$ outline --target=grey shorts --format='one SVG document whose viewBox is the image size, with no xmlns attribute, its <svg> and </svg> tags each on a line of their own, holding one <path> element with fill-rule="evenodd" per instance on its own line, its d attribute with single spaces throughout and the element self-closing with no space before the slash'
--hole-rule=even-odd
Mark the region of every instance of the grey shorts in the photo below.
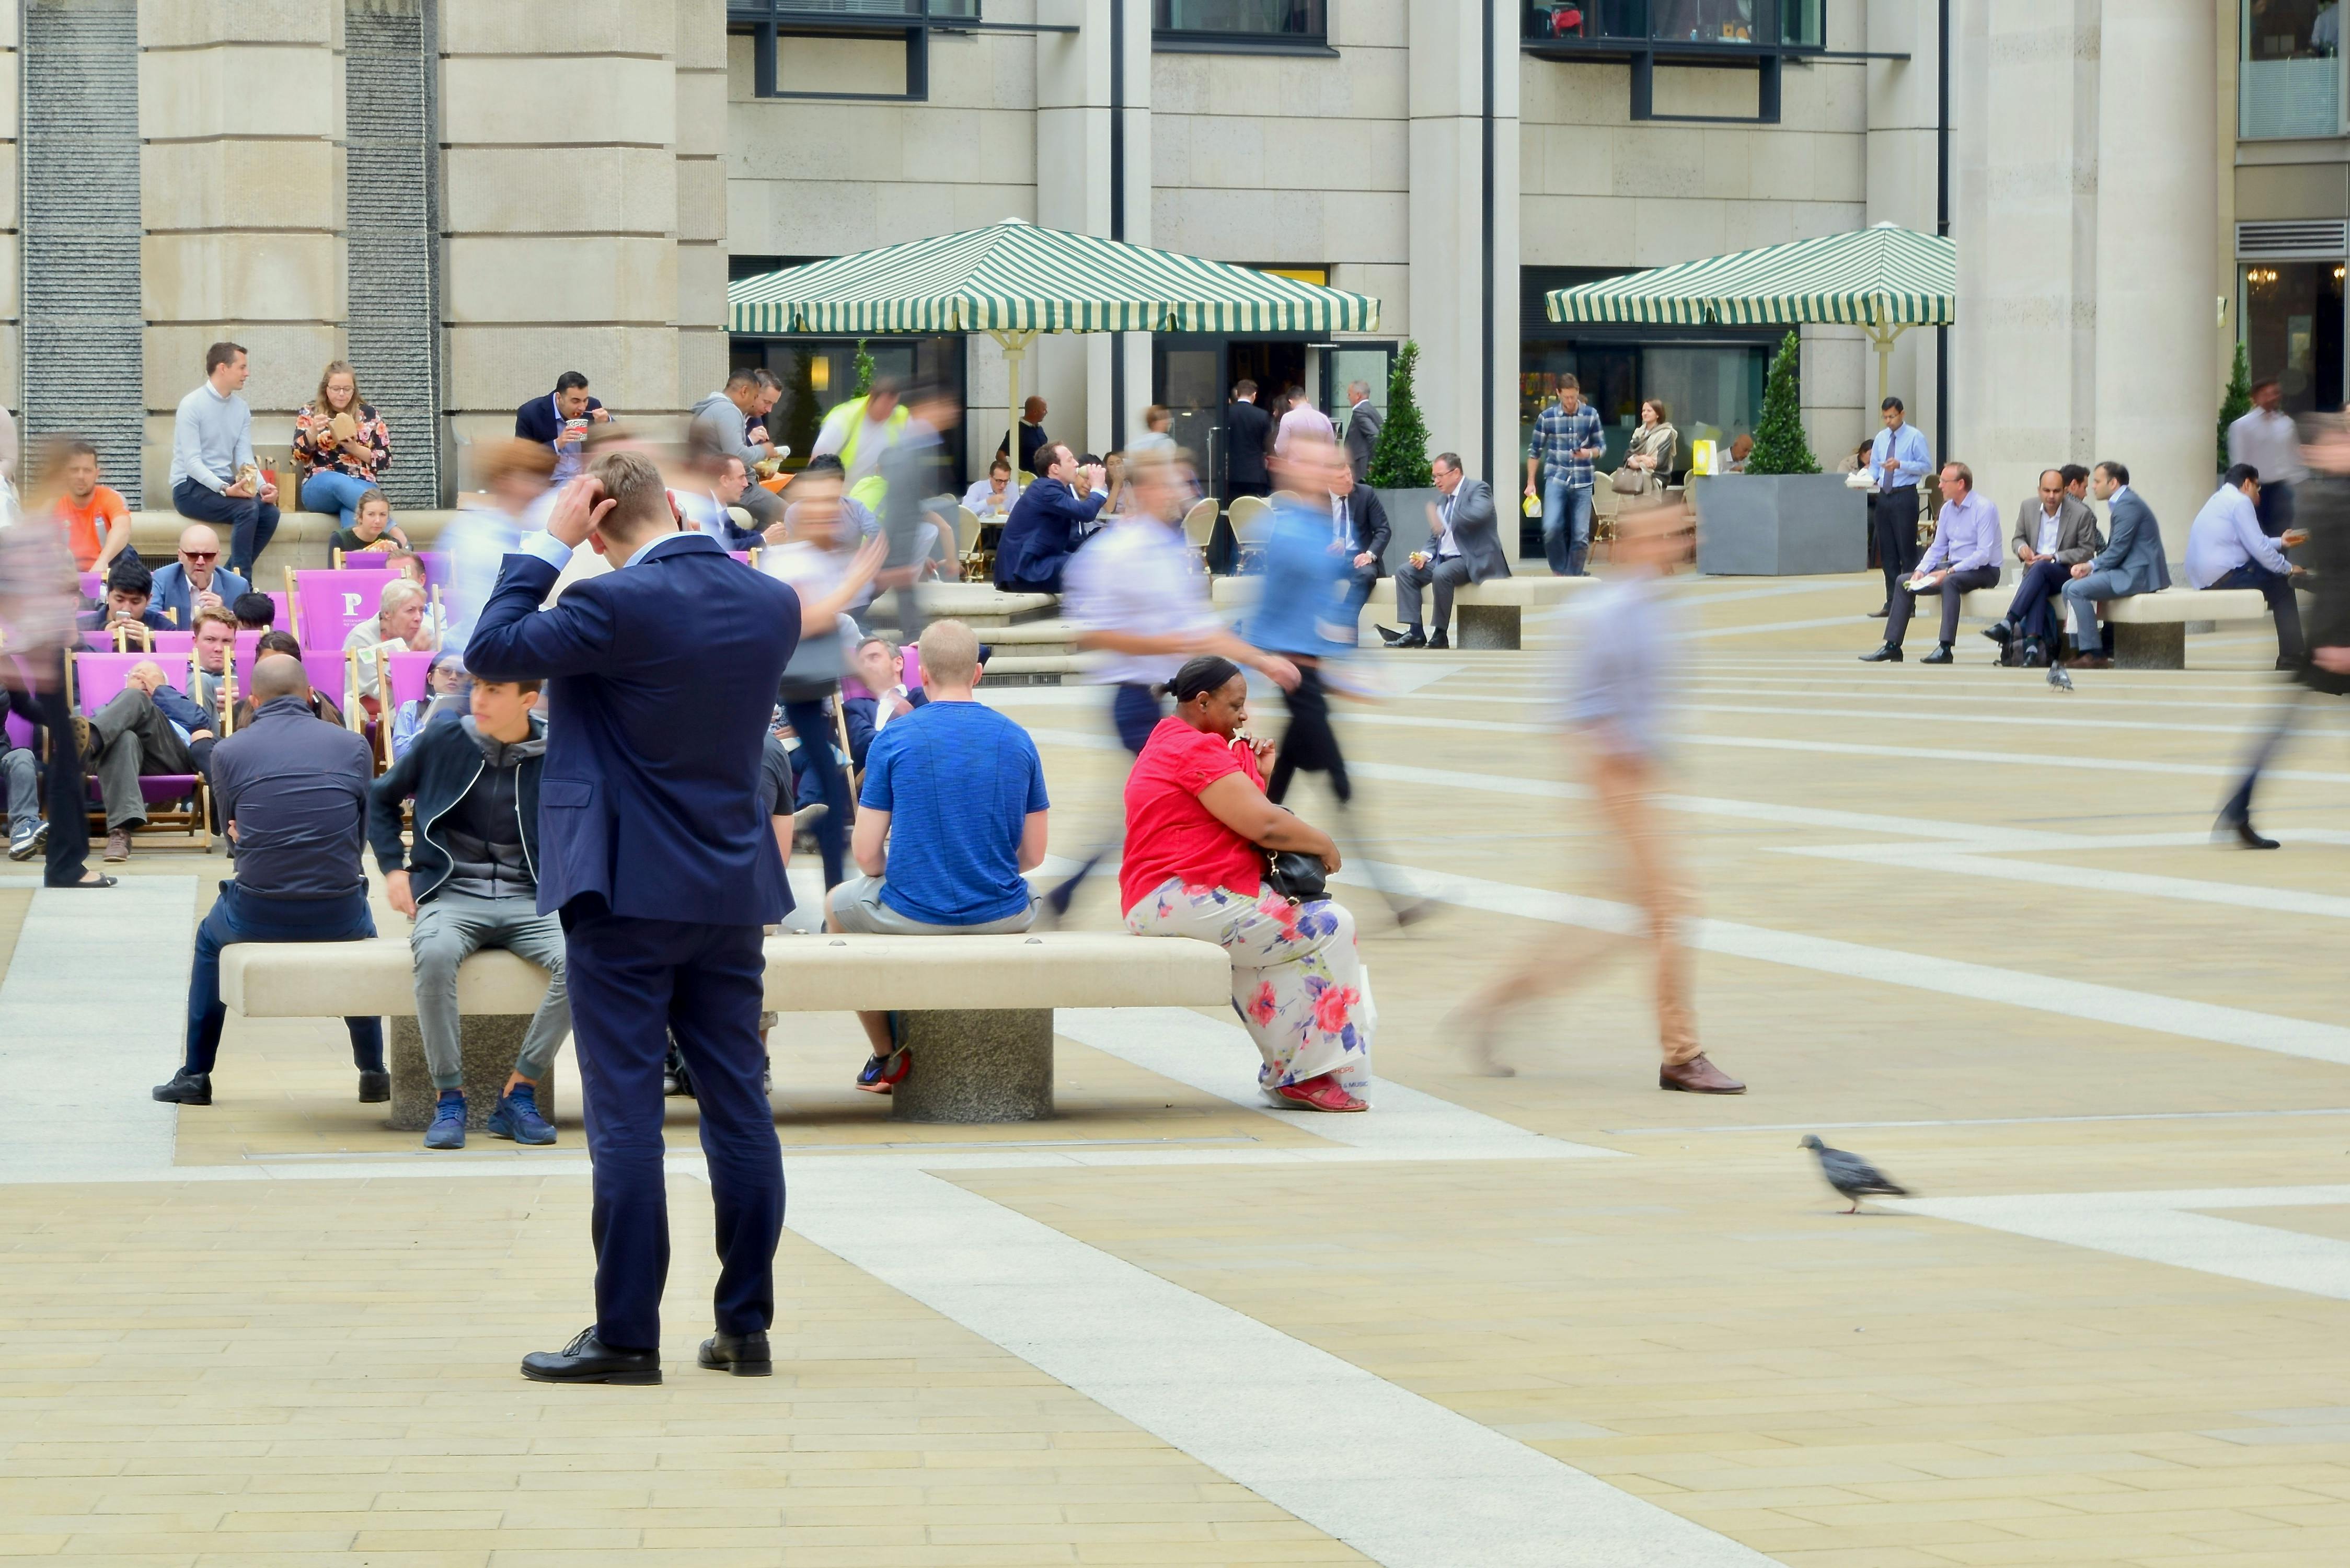
<svg viewBox="0 0 2350 1568">
<path fill-rule="evenodd" d="M 939 925 L 913 919 L 885 904 L 880 898 L 884 878 L 855 876 L 834 888 L 827 896 L 827 908 L 843 931 L 860 934 L 941 935 L 1019 933 L 1027 929 L 1035 917 L 1036 902 L 1033 895 L 1026 909 L 996 921 L 962 925 Z"/>
</svg>

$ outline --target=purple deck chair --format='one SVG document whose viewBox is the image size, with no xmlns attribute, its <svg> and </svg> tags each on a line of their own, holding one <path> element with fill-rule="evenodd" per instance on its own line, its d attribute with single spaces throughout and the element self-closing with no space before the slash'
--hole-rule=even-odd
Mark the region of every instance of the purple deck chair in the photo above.
<svg viewBox="0 0 2350 1568">
<path fill-rule="evenodd" d="M 152 660 L 161 666 L 168 681 L 183 690 L 189 678 L 190 655 L 140 651 L 126 653 L 77 652 L 70 662 L 75 713 L 91 717 L 125 688 L 130 671 L 141 661 Z M 202 835 L 209 846 L 204 783 L 197 774 L 147 774 L 140 778 L 140 795 L 150 805 L 188 799 L 190 806 L 177 812 L 149 812 L 149 827 L 179 827 L 191 836 Z M 88 796 L 94 801 L 102 799 L 97 777 L 88 779 Z"/>
<path fill-rule="evenodd" d="M 384 587 L 392 577 L 379 569 L 358 568 L 336 570 L 305 569 L 293 574 L 293 630 L 306 649 L 339 650 L 352 627 L 378 613 Z"/>
</svg>

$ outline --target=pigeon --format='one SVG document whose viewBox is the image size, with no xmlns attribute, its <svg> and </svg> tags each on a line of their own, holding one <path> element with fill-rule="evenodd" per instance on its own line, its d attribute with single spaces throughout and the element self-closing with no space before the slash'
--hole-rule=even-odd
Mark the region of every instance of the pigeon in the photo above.
<svg viewBox="0 0 2350 1568">
<path fill-rule="evenodd" d="M 2061 664 L 2052 662 L 2048 668 L 2047 682 L 2052 689 L 2066 691 L 2074 691 L 2074 684 L 2068 671 Z"/>
<path fill-rule="evenodd" d="M 1892 1181 L 1866 1159 L 1855 1154 L 1825 1146 L 1815 1135 L 1806 1135 L 1799 1146 L 1815 1152 L 1825 1179 L 1838 1193 L 1852 1199 L 1852 1207 L 1844 1212 L 1856 1212 L 1862 1197 L 1869 1195 L 1909 1196 L 1908 1189 Z"/>
</svg>

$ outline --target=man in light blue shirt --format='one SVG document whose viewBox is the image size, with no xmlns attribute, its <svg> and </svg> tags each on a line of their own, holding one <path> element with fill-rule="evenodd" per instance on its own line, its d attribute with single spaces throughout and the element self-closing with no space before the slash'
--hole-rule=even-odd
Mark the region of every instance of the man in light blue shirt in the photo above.
<svg viewBox="0 0 2350 1568">
<path fill-rule="evenodd" d="M 2262 594 L 2273 614 L 2279 646 L 2278 669 L 2298 669 L 2302 648 L 2300 617 L 2292 579 L 2295 570 L 2280 547 L 2280 540 L 2269 538 L 2261 526 L 2258 510 L 2261 484 L 2258 470 L 2241 462 L 2228 468 L 2220 486 L 2201 508 L 2190 525 L 2184 570 L 2189 585 L 2198 589 L 2255 588 Z M 2287 530 L 2281 541 L 2289 545 L 2306 536 L 2297 530 Z"/>
<path fill-rule="evenodd" d="M 255 564 L 278 526 L 277 487 L 259 475 L 252 444 L 250 410 L 241 393 L 250 370 L 245 348 L 223 340 L 206 350 L 206 382 L 182 398 L 176 410 L 170 476 L 174 508 L 181 515 L 231 528 L 230 571 L 248 582 L 253 579 Z M 241 477 L 249 467 L 253 476 Z"/>
<path fill-rule="evenodd" d="M 1916 535 L 1918 509 L 1918 485 L 1931 467 L 1928 446 L 1922 432 L 1905 422 L 1906 410 L 1901 399 L 1887 396 L 1880 405 L 1885 427 L 1875 439 L 1869 462 L 1872 522 L 1887 586 L 1886 605 L 1872 617 L 1886 617 L 1901 593 L 1900 581 L 1913 574 L 1919 557 Z"/>
<path fill-rule="evenodd" d="M 1951 664 L 1961 597 L 1966 591 L 1997 586 L 2002 569 L 2001 522 L 1994 504 L 1973 491 L 1971 472 L 1966 464 L 1950 461 L 1941 469 L 1942 503 L 1935 539 L 1913 574 L 1901 582 L 1890 598 L 1890 612 L 1884 644 L 1860 659 L 1868 662 L 1900 662 L 1901 644 L 1915 607 L 1914 593 L 1939 589 L 1942 607 L 1938 647 L 1920 662 L 1939 665 Z"/>
</svg>

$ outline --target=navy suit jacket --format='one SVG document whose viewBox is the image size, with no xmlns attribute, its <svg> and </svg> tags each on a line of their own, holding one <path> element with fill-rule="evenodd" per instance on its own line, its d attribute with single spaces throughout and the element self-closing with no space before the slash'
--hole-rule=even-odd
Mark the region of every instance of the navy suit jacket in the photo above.
<svg viewBox="0 0 2350 1568">
<path fill-rule="evenodd" d="M 553 609 L 538 609 L 558 573 L 532 554 L 509 554 L 465 649 L 468 668 L 478 679 L 546 680 L 551 711 L 539 795 L 538 910 L 546 914 L 586 894 L 600 895 L 615 916 L 705 924 L 763 925 L 778 921 L 792 905 L 761 788 L 761 755 L 780 677 L 799 637 L 800 602 L 789 586 L 733 562 L 709 535 L 681 533 L 646 547 L 656 552 L 613 572 L 571 584 Z"/>
<path fill-rule="evenodd" d="M 2125 595 L 2155 592 L 2171 586 L 2162 540 L 2155 516 L 2135 491 L 2125 488 L 2110 506 L 2112 531 L 2107 545 L 2092 561 L 2092 571 L 2121 573 L 2127 581 Z"/>
<path fill-rule="evenodd" d="M 1097 516 L 1107 498 L 1090 495 L 1079 501 L 1066 483 L 1042 477 L 1023 492 L 1008 517 L 998 545 L 993 580 L 1000 590 L 1057 591 L 1060 571 L 1076 546 L 1076 528 Z"/>
<path fill-rule="evenodd" d="M 517 408 L 515 433 L 516 437 L 552 446 L 561 429 L 561 421 L 557 418 L 554 405 L 554 394 L 550 392 L 534 399 Z M 587 406 L 590 413 L 603 407 L 599 400 L 591 396 Z"/>
</svg>

